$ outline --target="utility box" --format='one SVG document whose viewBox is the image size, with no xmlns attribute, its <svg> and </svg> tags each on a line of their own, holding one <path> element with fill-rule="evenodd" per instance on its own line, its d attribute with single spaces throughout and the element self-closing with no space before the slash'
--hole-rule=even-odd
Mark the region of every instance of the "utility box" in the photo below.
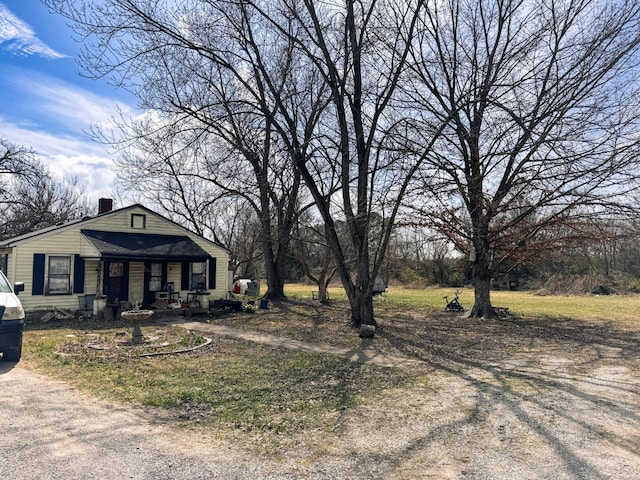
<svg viewBox="0 0 640 480">
<path fill-rule="evenodd" d="M 252 281 L 248 283 L 246 293 L 249 296 L 259 296 L 260 292 L 260 283 L 257 281 Z"/>
<path fill-rule="evenodd" d="M 104 318 L 104 312 L 106 308 L 107 304 L 107 298 L 98 298 L 96 297 L 93 302 L 93 312 L 94 316 L 101 318 Z"/>
<path fill-rule="evenodd" d="M 79 306 L 79 310 L 83 311 L 92 312 L 94 308 L 94 303 L 96 296 L 95 294 L 88 294 L 84 295 L 78 295 Z"/>
</svg>

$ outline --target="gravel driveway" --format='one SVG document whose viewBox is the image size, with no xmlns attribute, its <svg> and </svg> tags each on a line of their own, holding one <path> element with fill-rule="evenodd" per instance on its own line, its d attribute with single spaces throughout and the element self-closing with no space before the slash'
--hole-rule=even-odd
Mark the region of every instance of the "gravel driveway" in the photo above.
<svg viewBox="0 0 640 480">
<path fill-rule="evenodd" d="M 259 477 L 261 473 L 248 470 L 246 465 L 225 460 L 227 446 L 223 445 L 211 445 L 210 452 L 201 460 L 192 459 L 187 452 L 194 439 L 182 438 L 180 429 L 170 429 L 157 419 L 151 420 L 146 412 L 118 407 L 80 394 L 63 383 L 39 375 L 11 363 L 0 362 L 0 430 L 2 434 L 2 453 L 0 457 L 0 478 L 15 480 L 71 480 L 88 479 L 114 480 L 135 479 L 142 480 L 161 479 L 190 480 L 222 478 L 226 479 Z"/>
</svg>

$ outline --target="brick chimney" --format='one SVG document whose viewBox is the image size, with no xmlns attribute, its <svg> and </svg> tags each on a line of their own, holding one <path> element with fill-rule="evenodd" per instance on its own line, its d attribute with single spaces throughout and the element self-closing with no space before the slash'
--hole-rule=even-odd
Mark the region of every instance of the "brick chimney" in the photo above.
<svg viewBox="0 0 640 480">
<path fill-rule="evenodd" d="M 111 211 L 113 207 L 113 200 L 108 198 L 100 198 L 99 201 L 99 209 L 98 214 L 102 214 Z"/>
</svg>

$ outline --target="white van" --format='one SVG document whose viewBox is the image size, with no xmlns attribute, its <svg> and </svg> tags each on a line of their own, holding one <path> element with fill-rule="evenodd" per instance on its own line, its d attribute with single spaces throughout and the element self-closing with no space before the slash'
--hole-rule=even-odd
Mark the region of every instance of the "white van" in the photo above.
<svg viewBox="0 0 640 480">
<path fill-rule="evenodd" d="M 3 272 L 0 270 L 0 352 L 3 360 L 12 361 L 18 361 L 21 356 L 25 313 L 17 294 L 24 289 L 24 283 L 16 283 L 13 289 Z"/>
</svg>

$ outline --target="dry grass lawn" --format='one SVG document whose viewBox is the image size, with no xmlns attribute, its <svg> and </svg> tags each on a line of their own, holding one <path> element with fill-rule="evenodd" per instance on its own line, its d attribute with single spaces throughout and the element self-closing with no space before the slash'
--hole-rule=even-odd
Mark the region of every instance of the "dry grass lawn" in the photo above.
<svg viewBox="0 0 640 480">
<path fill-rule="evenodd" d="M 227 389 L 226 396 L 255 395 L 256 404 L 268 395 L 267 378 L 282 375 L 279 394 L 265 410 L 267 417 L 275 411 L 294 427 L 279 430 L 256 413 L 256 424 L 212 423 L 206 419 L 221 413 L 204 391 L 194 392 L 192 404 L 175 402 L 172 408 L 177 422 L 202 434 L 232 438 L 251 451 L 259 451 L 267 471 L 273 465 L 273 478 L 445 478 L 636 479 L 640 466 L 640 324 L 636 318 L 573 318 L 569 316 L 510 316 L 492 320 L 468 319 L 433 308 L 411 308 L 389 304 L 377 308 L 378 329 L 374 339 L 362 340 L 348 325 L 348 308 L 343 299 L 324 306 L 307 298 L 297 298 L 287 303 L 271 304 L 269 310 L 199 320 L 306 341 L 367 350 L 420 360 L 423 366 L 407 371 L 359 366 L 336 360 L 321 360 L 322 356 L 300 356 L 275 348 L 264 348 L 226 339 L 216 339 L 211 346 L 189 355 L 190 365 L 205 365 L 215 359 L 218 371 L 224 368 L 226 358 L 255 355 L 266 372 L 256 372 L 253 381 L 263 382 L 261 392 Z M 250 378 L 241 381 L 242 369 L 255 368 L 257 364 L 235 363 L 236 369 L 224 370 L 229 386 L 253 382 Z M 35 353 L 25 361 L 35 368 L 43 368 Z M 36 329 L 29 332 L 31 342 L 44 335 Z M 285 383 L 284 377 L 296 374 L 297 381 Z M 296 424 L 295 415 L 310 417 Z M 244 402 L 242 408 L 251 409 L 252 402 Z M 189 415 L 188 409 L 197 409 L 197 415 Z"/>
</svg>

